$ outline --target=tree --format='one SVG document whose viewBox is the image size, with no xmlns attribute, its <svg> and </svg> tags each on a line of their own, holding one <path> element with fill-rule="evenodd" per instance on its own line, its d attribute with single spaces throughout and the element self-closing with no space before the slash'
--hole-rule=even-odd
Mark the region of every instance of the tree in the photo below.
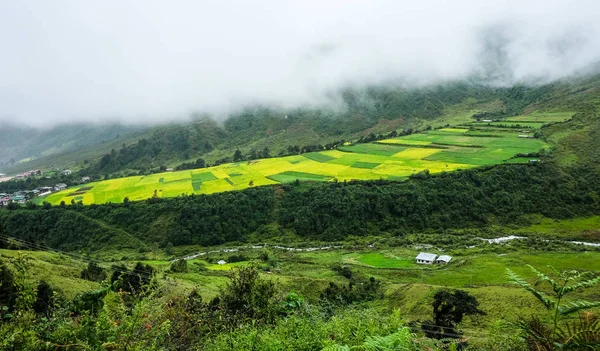
<svg viewBox="0 0 600 351">
<path fill-rule="evenodd" d="M 179 259 L 177 260 L 171 264 L 170 271 L 176 273 L 182 273 L 187 271 L 187 260 L 181 259 Z"/>
<path fill-rule="evenodd" d="M 41 280 L 37 287 L 37 293 L 35 302 L 33 306 L 34 311 L 39 314 L 43 314 L 47 315 L 51 309 L 52 301 L 54 294 L 54 292 L 50 286 L 45 280 Z"/>
<path fill-rule="evenodd" d="M 89 262 L 87 268 L 83 269 L 81 273 L 81 278 L 86 280 L 100 282 L 106 279 L 107 276 L 105 271 L 99 266 L 95 263 L 93 262 Z"/>
<path fill-rule="evenodd" d="M 0 263 L 0 306 L 6 306 L 9 310 L 9 311 L 13 308 L 17 293 L 17 290 L 15 284 L 15 280 L 13 272 L 5 265 Z"/>
<path fill-rule="evenodd" d="M 238 162 L 243 160 L 245 158 L 239 149 L 237 149 L 234 154 L 233 159 L 234 162 Z"/>
<path fill-rule="evenodd" d="M 229 274 L 229 281 L 224 288 L 220 292 L 218 299 L 223 315 L 225 324 L 229 327 L 233 328 L 245 322 L 261 323 L 270 323 L 274 321 L 277 311 L 277 305 L 275 299 L 275 286 L 273 282 L 268 280 L 264 280 L 260 278 L 258 268 L 254 265 L 244 267 L 244 266 L 233 268 Z"/>
<path fill-rule="evenodd" d="M 167 255 L 172 255 L 173 253 L 173 244 L 172 242 L 168 242 L 166 246 L 165 251 Z"/>
<path fill-rule="evenodd" d="M 116 283 L 115 287 L 124 291 L 139 295 L 143 293 L 144 288 L 149 286 L 155 271 L 151 266 L 143 264 L 139 261 L 130 272 L 125 266 L 118 266 L 114 267 L 114 271 L 111 277 L 111 283 Z"/>
<path fill-rule="evenodd" d="M 422 329 L 428 337 L 439 339 L 446 338 L 447 336 L 454 337 L 461 335 L 459 331 L 455 329 L 457 325 L 461 323 L 464 317 L 468 315 L 485 315 L 485 313 L 478 308 L 479 304 L 475 297 L 471 295 L 466 291 L 458 290 L 451 292 L 447 290 L 439 290 L 434 296 L 434 300 L 432 304 L 433 310 L 433 321 L 427 321 L 422 324 Z"/>
</svg>

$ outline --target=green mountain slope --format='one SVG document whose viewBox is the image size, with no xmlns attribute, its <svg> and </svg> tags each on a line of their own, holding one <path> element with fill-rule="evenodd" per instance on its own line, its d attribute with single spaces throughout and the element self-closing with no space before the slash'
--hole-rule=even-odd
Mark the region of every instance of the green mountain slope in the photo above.
<svg viewBox="0 0 600 351">
<path fill-rule="evenodd" d="M 0 122 L 0 129 L 3 135 L 0 139 L 0 170 L 6 173 L 15 173 L 27 170 L 59 165 L 68 167 L 72 165 L 74 161 L 80 161 L 84 159 L 79 156 L 92 149 L 97 151 L 91 153 L 93 158 L 100 152 L 110 151 L 105 147 L 113 144 L 117 145 L 139 139 L 144 133 L 148 127 L 136 126 L 127 126 L 119 124 L 76 124 L 60 125 L 52 128 L 16 126 L 5 122 Z"/>
</svg>

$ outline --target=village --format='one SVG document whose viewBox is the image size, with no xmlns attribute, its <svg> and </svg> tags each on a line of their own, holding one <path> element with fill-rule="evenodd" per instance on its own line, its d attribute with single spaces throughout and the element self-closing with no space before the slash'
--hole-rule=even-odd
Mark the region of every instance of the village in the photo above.
<svg viewBox="0 0 600 351">
<path fill-rule="evenodd" d="M 46 196 L 54 192 L 57 192 L 65 189 L 69 186 L 63 182 L 59 182 L 50 186 L 40 186 L 33 189 L 28 189 L 20 190 L 8 193 L 6 192 L 0 192 L 0 208 L 4 207 L 11 203 L 21 204 L 21 205 L 25 204 L 32 199 L 39 196 Z M 21 180 L 33 177 L 39 177 L 43 176 L 42 170 L 30 170 L 10 177 L 3 173 L 0 173 L 0 178 L 2 182 L 12 180 Z M 68 169 L 60 172 L 61 175 L 69 176 L 74 172 Z M 90 177 L 84 176 L 77 183 L 84 183 L 90 181 Z"/>
</svg>

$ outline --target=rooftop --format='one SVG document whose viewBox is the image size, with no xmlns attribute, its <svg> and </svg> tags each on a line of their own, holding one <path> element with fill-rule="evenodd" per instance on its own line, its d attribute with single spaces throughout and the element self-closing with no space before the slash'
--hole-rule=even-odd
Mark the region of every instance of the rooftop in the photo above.
<svg viewBox="0 0 600 351">
<path fill-rule="evenodd" d="M 439 261 L 449 262 L 452 258 L 451 256 L 447 255 L 441 255 L 436 259 Z"/>
<path fill-rule="evenodd" d="M 422 252 L 418 254 L 416 258 L 418 260 L 433 261 L 435 260 L 437 256 L 436 254 Z"/>
</svg>

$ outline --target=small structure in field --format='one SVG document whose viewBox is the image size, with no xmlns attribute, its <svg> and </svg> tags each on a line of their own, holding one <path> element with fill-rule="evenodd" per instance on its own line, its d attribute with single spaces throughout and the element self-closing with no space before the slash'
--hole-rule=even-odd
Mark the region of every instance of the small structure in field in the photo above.
<svg viewBox="0 0 600 351">
<path fill-rule="evenodd" d="M 452 258 L 451 256 L 447 255 L 441 255 L 436 259 L 436 263 L 441 264 L 446 264 L 450 262 Z"/>
<path fill-rule="evenodd" d="M 435 262 L 437 255 L 435 254 L 422 252 L 418 254 L 416 258 L 416 263 L 421 264 L 432 264 Z"/>
<path fill-rule="evenodd" d="M 226 264 L 227 262 L 223 260 L 219 260 L 217 263 L 217 264 L 222 265 Z"/>
</svg>

